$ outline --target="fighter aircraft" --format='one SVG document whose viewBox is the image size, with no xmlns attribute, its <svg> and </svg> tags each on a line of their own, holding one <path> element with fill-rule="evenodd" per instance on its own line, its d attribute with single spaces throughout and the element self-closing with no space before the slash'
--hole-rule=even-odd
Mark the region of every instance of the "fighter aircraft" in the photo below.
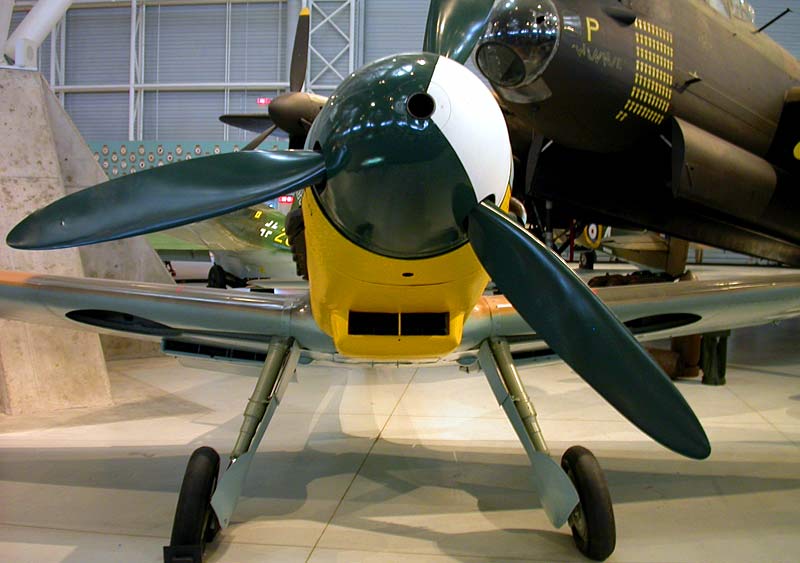
<svg viewBox="0 0 800 563">
<path fill-rule="evenodd" d="M 594 1 L 590 0 L 489 0 L 473 2 L 459 14 L 441 13 L 437 26 L 469 30 L 476 43 L 475 59 L 479 70 L 491 83 L 508 122 L 515 154 L 521 158 L 516 190 L 532 199 L 551 201 L 571 218 L 641 227 L 684 239 L 794 265 L 800 264 L 800 206 L 796 188 L 800 183 L 800 63 L 753 25 L 754 11 L 744 0 L 686 0 L 667 2 L 651 0 Z M 469 40 L 451 55 L 462 61 L 471 49 Z"/>
<path fill-rule="evenodd" d="M 222 288 L 227 287 L 244 287 L 252 280 L 269 280 L 284 282 L 301 280 L 289 245 L 286 227 L 286 214 L 280 210 L 265 204 L 259 204 L 215 218 L 174 228 L 164 233 L 148 235 L 148 241 L 164 261 L 184 261 L 207 262 L 214 259 L 208 274 L 208 287 Z M 294 196 L 283 196 L 294 201 Z"/>
<path fill-rule="evenodd" d="M 243 150 L 251 150 L 257 148 L 268 137 L 277 131 L 289 135 L 289 149 L 304 149 L 306 137 L 313 122 L 327 101 L 325 97 L 302 91 L 306 76 L 309 48 L 310 24 L 310 10 L 305 6 L 300 12 L 296 28 L 290 67 L 289 92 L 278 96 L 271 101 L 268 112 L 237 114 L 227 114 L 220 117 L 222 122 L 235 127 L 259 134 L 245 146 Z"/>
<path fill-rule="evenodd" d="M 511 196 L 512 156 L 505 120 L 492 94 L 474 74 L 447 55 L 457 56 L 465 34 L 445 24 L 428 27 L 424 52 L 385 57 L 352 74 L 336 89 L 310 127 L 304 149 L 267 152 L 253 150 L 194 159 L 119 178 L 62 198 L 22 220 L 7 236 L 8 245 L 21 249 L 52 249 L 91 244 L 157 231 L 224 214 L 304 188 L 303 206 L 309 283 L 308 296 L 275 297 L 147 284 L 0 272 L 0 309 L 2 317 L 159 339 L 168 353 L 263 366 L 226 471 L 218 478 L 219 454 L 205 447 L 191 455 L 179 497 L 167 561 L 201 560 L 203 544 L 228 525 L 252 459 L 300 357 L 334 362 L 450 362 L 481 366 L 533 464 L 532 476 L 546 514 L 557 528 L 569 523 L 579 550 L 601 561 L 615 550 L 616 533 L 609 492 L 598 462 L 587 449 L 575 446 L 565 452 L 560 465 L 550 458 L 529 398 L 515 368 L 514 355 L 558 355 L 632 423 L 661 444 L 689 458 L 703 459 L 711 453 L 705 432 L 686 401 L 630 332 L 656 337 L 778 320 L 800 314 L 800 278 L 728 284 L 694 282 L 637 288 L 611 288 L 593 293 L 562 260 L 505 213 Z M 431 21 L 445 21 L 470 3 L 445 0 L 431 3 Z M 505 295 L 482 297 L 490 277 Z"/>
</svg>

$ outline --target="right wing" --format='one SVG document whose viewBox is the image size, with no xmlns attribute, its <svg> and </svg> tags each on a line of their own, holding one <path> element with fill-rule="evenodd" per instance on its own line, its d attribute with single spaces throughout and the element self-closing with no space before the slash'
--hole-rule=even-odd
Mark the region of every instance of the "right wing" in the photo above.
<svg viewBox="0 0 800 563">
<path fill-rule="evenodd" d="M 324 353 L 334 353 L 332 340 L 319 330 L 310 312 L 306 295 L 277 296 L 269 294 L 226 290 L 215 290 L 175 285 L 86 278 L 75 278 L 0 271 L 0 318 L 79 330 L 160 341 L 168 353 L 260 361 L 271 336 L 292 336 L 304 348 Z"/>
</svg>

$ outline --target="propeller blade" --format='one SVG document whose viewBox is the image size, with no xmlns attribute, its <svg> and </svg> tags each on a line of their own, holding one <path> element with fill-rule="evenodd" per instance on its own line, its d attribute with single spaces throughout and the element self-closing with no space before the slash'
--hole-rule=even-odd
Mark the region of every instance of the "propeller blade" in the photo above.
<svg viewBox="0 0 800 563">
<path fill-rule="evenodd" d="M 651 357 L 642 348 L 628 330 L 579 278 L 565 262 L 491 203 L 483 202 L 473 208 L 468 217 L 468 230 L 471 244 L 483 266 L 519 313 L 556 353 L 627 419 L 659 443 L 687 457 L 702 459 L 710 455 L 710 446 L 703 428 L 684 398 Z"/>
<path fill-rule="evenodd" d="M 495 0 L 431 0 L 423 44 L 423 51 L 440 54 L 463 64 L 467 61 L 485 27 L 486 22 Z"/>
<path fill-rule="evenodd" d="M 295 92 L 301 91 L 305 80 L 309 48 L 310 26 L 310 10 L 306 7 L 301 9 L 298 20 L 294 42 L 290 70 L 290 91 Z"/>
<path fill-rule="evenodd" d="M 251 151 L 256 149 L 277 129 L 277 125 L 274 124 L 262 132 L 248 143 L 242 150 L 245 151 Z"/>
<path fill-rule="evenodd" d="M 228 114 L 220 116 L 219 119 L 223 123 L 233 127 L 255 133 L 260 133 L 273 125 L 273 121 L 268 112 L 262 113 Z"/>
<path fill-rule="evenodd" d="M 325 177 L 324 155 L 313 151 L 249 151 L 224 154 L 189 160 L 132 174 L 99 184 L 63 198 L 33 213 L 12 229 L 6 240 L 11 247 L 22 249 L 53 249 L 99 243 L 157 231 L 220 215 L 274 198 L 319 181 Z"/>
</svg>

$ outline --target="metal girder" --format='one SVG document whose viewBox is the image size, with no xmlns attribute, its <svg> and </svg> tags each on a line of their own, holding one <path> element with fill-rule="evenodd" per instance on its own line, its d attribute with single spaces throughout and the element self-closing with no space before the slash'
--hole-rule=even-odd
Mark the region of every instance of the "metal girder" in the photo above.
<svg viewBox="0 0 800 563">
<path fill-rule="evenodd" d="M 309 49 L 310 57 L 306 80 L 306 89 L 315 93 L 326 95 L 338 86 L 339 82 L 355 70 L 356 50 L 355 40 L 356 18 L 356 0 L 308 0 L 308 6 L 311 12 L 311 24 Z"/>
</svg>

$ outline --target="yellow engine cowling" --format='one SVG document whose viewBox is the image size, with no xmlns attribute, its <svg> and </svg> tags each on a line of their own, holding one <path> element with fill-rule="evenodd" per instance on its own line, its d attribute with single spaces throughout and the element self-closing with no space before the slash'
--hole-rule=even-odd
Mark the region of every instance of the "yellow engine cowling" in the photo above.
<svg viewBox="0 0 800 563">
<path fill-rule="evenodd" d="M 461 342 L 464 322 L 490 280 L 468 243 L 449 253 L 431 258 L 408 260 L 390 258 L 370 252 L 354 244 L 333 227 L 323 213 L 312 190 L 307 189 L 303 199 L 303 209 L 312 313 L 319 327 L 332 337 L 338 351 L 345 356 L 369 359 L 415 360 L 439 358 L 452 352 Z M 508 210 L 509 189 L 502 208 Z M 398 236 L 413 236 L 413 233 L 398 233 Z"/>
</svg>

